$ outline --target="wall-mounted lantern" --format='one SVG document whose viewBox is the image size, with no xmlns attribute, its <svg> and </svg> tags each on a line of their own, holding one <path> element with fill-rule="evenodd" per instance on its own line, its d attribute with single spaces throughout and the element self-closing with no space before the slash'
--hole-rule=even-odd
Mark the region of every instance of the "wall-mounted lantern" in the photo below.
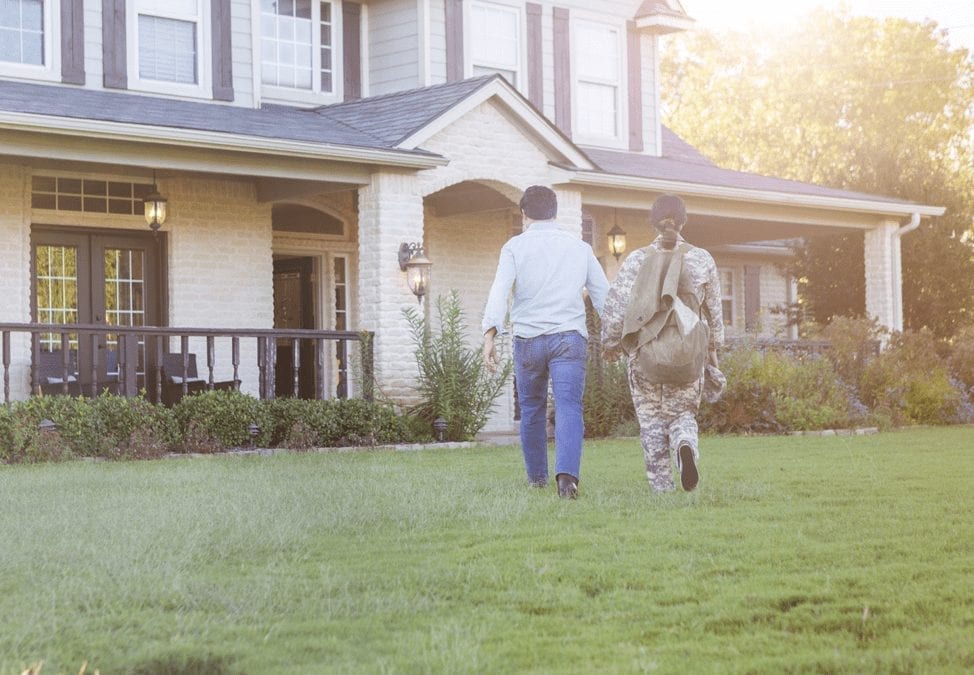
<svg viewBox="0 0 974 675">
<path fill-rule="evenodd" d="M 143 198 L 145 219 L 153 233 L 157 233 L 160 228 L 165 222 L 167 215 L 167 199 L 160 194 L 156 185 L 155 172 L 153 172 L 153 187 L 151 192 Z"/>
<path fill-rule="evenodd" d="M 403 242 L 400 247 L 398 255 L 399 264 L 402 271 L 406 272 L 409 289 L 417 298 L 421 305 L 423 296 L 427 293 L 430 283 L 432 262 L 425 255 L 422 243 L 407 243 Z"/>
<path fill-rule="evenodd" d="M 608 240 L 608 249 L 614 256 L 617 261 L 621 254 L 625 252 L 627 244 L 626 239 L 626 232 L 616 224 L 607 234 Z"/>
</svg>

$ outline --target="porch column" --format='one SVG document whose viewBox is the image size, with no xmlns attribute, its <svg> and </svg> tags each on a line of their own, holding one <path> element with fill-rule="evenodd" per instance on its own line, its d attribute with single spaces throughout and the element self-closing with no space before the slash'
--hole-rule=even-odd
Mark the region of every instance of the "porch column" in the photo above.
<svg viewBox="0 0 974 675">
<path fill-rule="evenodd" d="M 398 253 L 401 243 L 424 242 L 424 224 L 423 199 L 416 174 L 386 171 L 373 174 L 370 184 L 359 189 L 359 267 L 358 280 L 359 324 L 363 330 L 375 331 L 374 352 L 374 372 L 377 383 L 384 393 L 396 399 L 410 398 L 413 394 L 417 370 L 409 327 L 401 311 L 409 306 L 419 310 L 416 297 L 409 291 L 405 275 L 399 268 Z M 436 292 L 436 260 L 433 260 L 432 289 L 423 302 L 423 312 Z"/>
<path fill-rule="evenodd" d="M 583 218 L 582 207 L 582 197 L 580 192 L 573 190 L 557 189 L 556 192 L 558 204 L 558 212 L 557 219 L 563 229 L 579 237 L 582 237 L 582 222 Z"/>
<path fill-rule="evenodd" d="M 900 277 L 899 260 L 897 254 L 895 233 L 900 225 L 894 220 L 886 220 L 865 233 L 864 253 L 865 257 L 865 302 L 867 315 L 892 330 L 902 330 L 902 317 L 896 318 L 897 298 L 902 297 L 898 282 Z"/>
</svg>

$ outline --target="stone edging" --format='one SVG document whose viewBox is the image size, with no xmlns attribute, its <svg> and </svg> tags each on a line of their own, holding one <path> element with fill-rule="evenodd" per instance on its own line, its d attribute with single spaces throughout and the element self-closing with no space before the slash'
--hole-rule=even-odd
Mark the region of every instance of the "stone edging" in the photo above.
<svg viewBox="0 0 974 675">
<path fill-rule="evenodd" d="M 794 431 L 788 432 L 788 435 L 793 436 L 857 436 L 874 435 L 879 433 L 879 427 L 864 427 L 866 428 L 843 429 L 833 429 L 802 431 Z"/>
<path fill-rule="evenodd" d="M 386 451 L 407 452 L 434 449 L 443 449 L 447 450 L 468 448 L 477 446 L 477 442 L 443 442 L 441 443 L 404 444 L 367 446 L 324 447 L 305 449 L 275 448 L 237 448 L 222 452 L 206 453 L 168 453 L 163 457 L 169 459 L 195 458 L 230 456 L 240 457 L 257 456 L 270 456 L 290 454 L 317 453 L 341 453 L 375 451 Z"/>
</svg>

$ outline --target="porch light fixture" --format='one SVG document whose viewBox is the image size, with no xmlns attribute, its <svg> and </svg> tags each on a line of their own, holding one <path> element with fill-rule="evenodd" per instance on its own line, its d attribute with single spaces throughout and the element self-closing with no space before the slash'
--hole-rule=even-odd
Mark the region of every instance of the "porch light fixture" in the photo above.
<svg viewBox="0 0 974 675">
<path fill-rule="evenodd" d="M 144 213 L 146 221 L 151 230 L 156 233 L 165 222 L 167 215 L 167 199 L 159 193 L 156 184 L 155 170 L 153 173 L 153 184 L 152 191 L 143 198 L 144 209 Z"/>
<path fill-rule="evenodd" d="M 401 271 L 406 272 L 409 289 L 417 298 L 419 303 L 422 304 L 422 299 L 429 289 L 432 263 L 425 255 L 422 243 L 409 243 L 403 242 L 399 249 L 398 258 Z"/>
<path fill-rule="evenodd" d="M 608 240 L 608 248 L 618 262 L 621 254 L 625 252 L 627 244 L 626 239 L 626 232 L 616 224 L 607 234 Z"/>
</svg>

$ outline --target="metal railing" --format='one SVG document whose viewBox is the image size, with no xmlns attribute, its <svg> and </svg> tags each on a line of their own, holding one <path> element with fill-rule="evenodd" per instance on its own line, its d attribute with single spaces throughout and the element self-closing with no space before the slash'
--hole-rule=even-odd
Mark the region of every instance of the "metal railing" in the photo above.
<svg viewBox="0 0 974 675">
<path fill-rule="evenodd" d="M 164 327 L 148 326 L 130 327 L 81 324 L 0 323 L 2 351 L 3 403 L 11 400 L 10 374 L 12 365 L 13 337 L 18 334 L 28 335 L 30 342 L 30 392 L 36 395 L 43 392 L 97 396 L 106 387 L 122 396 L 135 397 L 144 388 L 150 400 L 164 402 L 164 389 L 175 385 L 180 395 L 190 394 L 191 339 L 205 340 L 205 372 L 199 374 L 197 382 L 206 390 L 213 390 L 223 383 L 234 389 L 240 388 L 241 341 L 255 340 L 258 378 L 257 389 L 260 399 L 274 399 L 279 386 L 278 368 L 290 368 L 290 395 L 300 396 L 302 343 L 313 342 L 314 396 L 320 399 L 326 398 L 326 344 L 334 343 L 344 378 L 334 395 L 341 398 L 348 397 L 352 370 L 349 345 L 358 342 L 362 399 L 373 400 L 373 334 L 368 332 L 297 329 L 252 329 Z M 58 347 L 45 352 L 56 355 L 53 376 L 42 381 L 41 364 L 42 347 Z M 163 373 L 164 355 L 176 353 L 182 356 L 175 373 Z M 278 344 L 290 345 L 290 363 L 277 364 Z M 215 372 L 219 365 L 232 374 L 232 381 L 225 383 L 216 382 Z M 229 354 L 217 348 L 217 339 L 229 340 Z M 178 352 L 168 348 L 176 338 L 180 341 Z M 115 369 L 106 380 L 109 358 Z"/>
</svg>

